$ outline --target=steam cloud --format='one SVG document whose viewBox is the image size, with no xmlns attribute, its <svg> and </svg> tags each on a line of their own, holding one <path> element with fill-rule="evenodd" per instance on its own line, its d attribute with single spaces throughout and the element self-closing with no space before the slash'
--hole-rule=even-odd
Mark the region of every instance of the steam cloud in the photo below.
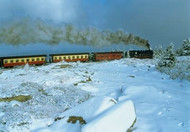
<svg viewBox="0 0 190 132">
<path fill-rule="evenodd" d="M 100 47 L 109 45 L 114 44 L 133 44 L 139 46 L 146 47 L 148 50 L 150 47 L 148 40 L 141 39 L 140 37 L 125 33 L 123 30 L 119 30 L 115 31 L 105 30 L 101 31 L 98 29 L 93 27 L 83 28 L 79 29 L 72 25 L 67 24 L 63 24 L 55 25 L 54 24 L 49 22 L 43 21 L 40 19 L 36 20 L 32 20 L 28 18 L 24 18 L 14 21 L 1 23 L 0 28 L 0 43 L 8 44 L 10 45 L 14 45 L 38 43 L 43 43 L 53 45 L 61 43 L 68 42 L 72 44 L 91 45 L 91 46 Z"/>
</svg>

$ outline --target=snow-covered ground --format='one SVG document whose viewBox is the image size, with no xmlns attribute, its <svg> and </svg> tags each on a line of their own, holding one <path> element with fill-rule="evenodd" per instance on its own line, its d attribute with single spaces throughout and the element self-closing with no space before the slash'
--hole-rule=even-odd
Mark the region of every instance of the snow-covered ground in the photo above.
<svg viewBox="0 0 190 132">
<path fill-rule="evenodd" d="M 91 128 L 92 127 L 102 121 L 104 125 L 110 123 L 109 118 L 103 118 L 116 115 L 114 112 L 124 104 L 130 106 L 126 109 L 131 109 L 134 103 L 136 114 L 136 121 L 132 129 L 135 132 L 186 132 L 190 131 L 190 82 L 186 80 L 175 79 L 175 80 L 170 79 L 169 75 L 161 73 L 155 68 L 156 59 L 147 59 L 143 60 L 135 59 L 124 59 L 106 62 L 96 62 L 82 63 L 78 62 L 70 63 L 63 62 L 50 64 L 45 66 L 35 67 L 28 67 L 28 66 L 11 69 L 0 69 L 0 98 L 12 97 L 20 95 L 29 95 L 33 98 L 25 102 L 19 102 L 14 100 L 10 102 L 0 102 L 0 131 L 21 132 L 34 131 L 32 132 L 47 131 L 64 131 L 75 132 L 89 130 L 89 123 Z M 79 115 L 83 117 L 87 124 L 82 125 L 78 122 L 75 124 L 67 123 L 66 120 L 68 113 L 75 115 L 73 116 Z M 114 122 L 110 127 L 118 126 L 125 125 L 125 120 L 122 120 L 127 114 L 132 115 L 131 110 L 125 112 L 119 109 L 121 120 Z"/>
</svg>

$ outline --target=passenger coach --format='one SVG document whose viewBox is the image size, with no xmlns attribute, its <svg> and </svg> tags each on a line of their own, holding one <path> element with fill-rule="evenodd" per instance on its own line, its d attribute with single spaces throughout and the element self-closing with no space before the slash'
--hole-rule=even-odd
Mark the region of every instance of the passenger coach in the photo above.
<svg viewBox="0 0 190 132">
<path fill-rule="evenodd" d="M 68 54 L 50 54 L 51 60 L 51 62 L 61 62 L 59 61 L 74 62 L 79 61 L 84 62 L 89 61 L 90 57 L 90 54 L 88 53 L 70 53 Z"/>
<path fill-rule="evenodd" d="M 2 57 L 1 60 L 1 65 L 6 68 L 7 67 L 11 67 L 24 65 L 28 63 L 30 65 L 42 65 L 46 63 L 46 55 L 34 55 L 32 56 L 18 56 L 6 57 Z"/>
<path fill-rule="evenodd" d="M 123 58 L 123 52 L 95 52 L 97 53 L 93 53 L 93 60 L 95 61 L 110 60 L 114 60 Z"/>
</svg>

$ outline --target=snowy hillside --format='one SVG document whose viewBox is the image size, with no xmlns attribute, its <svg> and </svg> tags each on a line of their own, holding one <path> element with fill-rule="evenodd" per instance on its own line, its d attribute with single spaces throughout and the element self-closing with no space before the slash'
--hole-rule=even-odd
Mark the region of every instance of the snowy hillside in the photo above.
<svg viewBox="0 0 190 132">
<path fill-rule="evenodd" d="M 158 71 L 155 67 L 157 60 L 122 59 L 108 62 L 70 63 L 63 62 L 50 64 L 45 66 L 35 67 L 30 67 L 28 66 L 11 69 L 0 69 L 0 131 L 7 132 L 25 132 L 30 131 L 37 132 L 64 131 L 77 132 L 89 130 L 96 125 L 100 126 L 112 123 L 111 128 L 117 128 L 119 132 L 123 130 L 118 128 L 128 128 L 127 124 L 135 123 L 131 129 L 134 132 L 186 132 L 190 131 L 190 101 L 190 82 L 186 80 L 175 79 L 175 80 L 170 79 L 169 75 L 164 74 Z M 84 123 L 78 122 L 74 124 L 67 122 L 68 116 L 81 116 Z M 126 117 L 130 120 L 126 120 L 121 117 Z M 134 103 L 135 110 L 132 108 Z M 133 122 L 135 118 L 137 122 Z M 131 112 L 136 110 L 136 113 Z M 110 129 L 105 127 L 105 130 Z"/>
</svg>

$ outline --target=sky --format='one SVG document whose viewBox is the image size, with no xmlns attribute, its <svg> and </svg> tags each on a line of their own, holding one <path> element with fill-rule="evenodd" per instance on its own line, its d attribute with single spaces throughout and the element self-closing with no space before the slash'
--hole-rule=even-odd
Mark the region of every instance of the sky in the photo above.
<svg viewBox="0 0 190 132">
<path fill-rule="evenodd" d="M 26 0 L 0 0 L 0 22 L 12 21 L 15 19 L 19 19 L 25 17 L 30 17 L 33 19 L 37 19 L 39 18 L 46 21 L 52 21 L 56 24 L 63 23 L 73 24 L 79 27 L 83 27 L 85 28 L 90 26 L 95 27 L 101 30 L 109 29 L 110 30 L 116 30 L 121 29 L 129 33 L 139 36 L 148 40 L 153 48 L 158 47 L 167 47 L 172 41 L 177 48 L 182 44 L 183 40 L 190 37 L 190 0 L 124 0 L 34 0 L 30 1 Z M 12 47 L 4 44 L 0 44 L 1 51 L 6 52 L 5 50 L 10 49 L 14 49 L 24 51 L 31 46 L 22 46 Z M 37 45 L 35 44 L 32 50 L 39 49 Z M 52 47 L 44 46 L 47 49 Z"/>
</svg>

